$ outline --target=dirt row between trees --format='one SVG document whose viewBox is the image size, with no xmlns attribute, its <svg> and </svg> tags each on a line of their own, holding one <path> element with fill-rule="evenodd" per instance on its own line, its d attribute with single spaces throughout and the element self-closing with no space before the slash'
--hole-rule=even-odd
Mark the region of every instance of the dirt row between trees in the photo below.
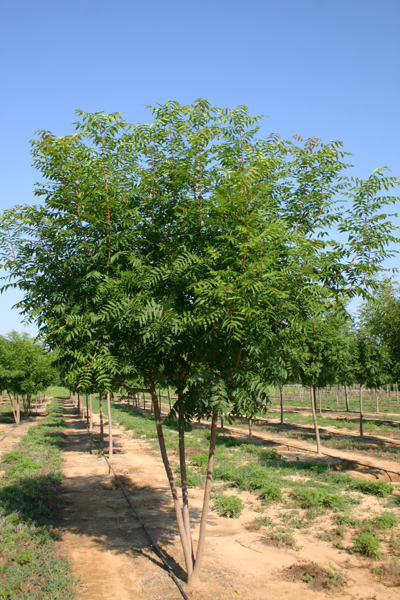
<svg viewBox="0 0 400 600">
<path fill-rule="evenodd" d="M 76 600 L 97 600 L 113 597 L 120 599 L 151 600 L 180 599 L 180 593 L 162 566 L 102 457 L 94 452 L 95 446 L 70 401 L 66 399 L 65 408 L 66 428 L 63 455 L 65 461 L 61 497 L 63 503 L 60 549 L 70 557 L 73 573 L 80 580 Z M 205 559 L 201 584 L 195 589 L 184 588 L 189 598 L 195 600 L 226 600 L 239 597 L 249 600 L 259 600 L 272 597 L 276 600 L 291 599 L 302 593 L 313 600 L 325 599 L 332 593 L 351 600 L 398 600 L 398 588 L 387 588 L 372 575 L 370 562 L 300 532 L 297 537 L 300 551 L 267 545 L 260 533 L 247 530 L 245 525 L 258 515 L 256 498 L 248 493 L 240 493 L 247 506 L 239 519 L 222 518 L 213 511 L 209 514 Z M 114 431 L 116 450 L 112 463 L 128 492 L 131 499 L 153 536 L 169 557 L 170 564 L 179 578 L 183 575 L 180 565 L 184 564 L 167 480 L 161 460 L 148 443 L 117 427 Z M 190 499 L 195 528 L 195 544 L 202 499 L 202 489 L 190 489 Z M 347 585 L 327 589 L 325 573 L 333 568 L 346 575 Z"/>
</svg>

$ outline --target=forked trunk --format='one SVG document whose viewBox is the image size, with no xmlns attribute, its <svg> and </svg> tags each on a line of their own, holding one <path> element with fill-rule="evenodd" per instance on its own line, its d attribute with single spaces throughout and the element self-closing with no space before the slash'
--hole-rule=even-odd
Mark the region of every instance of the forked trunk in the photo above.
<svg viewBox="0 0 400 600">
<path fill-rule="evenodd" d="M 205 542 L 205 537 L 210 496 L 215 452 L 218 415 L 218 411 L 214 411 L 212 416 L 211 431 L 209 455 L 207 475 L 204 493 L 202 513 L 200 524 L 199 539 L 197 549 L 197 553 L 192 575 L 188 577 L 188 581 L 189 585 L 196 585 L 199 580 L 199 575 L 204 556 Z"/>
<path fill-rule="evenodd" d="M 8 393 L 12 409 L 14 420 L 16 425 L 18 425 L 20 421 L 19 403 L 18 398 L 14 399 L 12 397 L 9 391 Z M 16 401 L 14 406 L 14 400 L 17 400 Z"/>
<path fill-rule="evenodd" d="M 181 508 L 173 474 L 169 461 L 166 449 L 161 419 L 161 414 L 156 391 L 154 384 L 150 383 L 150 390 L 154 407 L 155 421 L 162 459 L 169 483 L 173 499 L 178 529 L 184 555 L 187 572 L 189 578 L 193 569 L 193 561 L 187 536 Z"/>
<path fill-rule="evenodd" d="M 360 437 L 363 437 L 363 386 L 364 385 L 360 384 L 360 396 L 359 400 L 360 404 L 359 406 L 360 410 Z"/>
<path fill-rule="evenodd" d="M 100 444 L 103 444 L 104 442 L 104 424 L 103 417 L 102 400 L 102 396 L 100 392 L 99 395 L 99 404 L 100 424 Z"/>
<path fill-rule="evenodd" d="M 109 440 L 109 457 L 110 459 L 113 454 L 113 442 L 112 429 L 112 425 L 111 406 L 110 395 L 111 394 L 107 393 L 107 404 L 108 420 Z"/>
<path fill-rule="evenodd" d="M 282 426 L 284 423 L 284 418 L 283 399 L 283 394 L 282 385 L 280 382 L 279 387 L 280 405 L 280 422 Z"/>
<path fill-rule="evenodd" d="M 313 384 L 312 384 L 310 389 L 311 393 L 311 400 L 312 412 L 314 424 L 315 433 L 317 445 L 317 454 L 320 455 L 322 454 L 321 449 L 321 445 L 318 425 L 317 420 L 316 410 L 315 403 L 315 388 Z"/>
</svg>

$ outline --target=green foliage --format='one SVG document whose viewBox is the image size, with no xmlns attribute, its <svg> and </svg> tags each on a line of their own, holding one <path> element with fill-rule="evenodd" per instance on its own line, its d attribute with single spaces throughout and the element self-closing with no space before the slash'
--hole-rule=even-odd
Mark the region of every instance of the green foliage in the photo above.
<svg viewBox="0 0 400 600">
<path fill-rule="evenodd" d="M 370 558 L 378 559 L 381 554 L 380 549 L 380 544 L 379 539 L 375 537 L 372 533 L 367 532 L 363 532 L 354 537 L 353 551 L 357 553 L 361 554 Z"/>
<path fill-rule="evenodd" d="M 386 512 L 379 515 L 373 519 L 374 524 L 378 529 L 385 530 L 390 529 L 398 525 L 399 519 L 394 514 Z"/>
<path fill-rule="evenodd" d="M 292 491 L 292 497 L 297 505 L 304 509 L 309 509 L 314 507 L 323 508 L 329 508 L 338 511 L 342 510 L 347 507 L 347 502 L 346 498 L 337 494 L 331 494 L 324 488 L 307 488 L 303 489 Z"/>
<path fill-rule="evenodd" d="M 214 508 L 218 511 L 220 515 L 231 518 L 238 518 L 241 514 L 244 508 L 244 505 L 241 499 L 234 496 L 226 496 L 222 494 L 214 498 Z"/>
<path fill-rule="evenodd" d="M 280 488 L 276 485 L 272 484 L 265 484 L 261 490 L 261 494 L 260 496 L 264 503 L 268 503 L 282 500 L 282 492 Z"/>
<path fill-rule="evenodd" d="M 373 495 L 381 497 L 385 497 L 393 493 L 393 486 L 387 482 L 381 481 L 372 481 L 354 480 L 351 485 L 352 489 L 362 492 L 364 494 Z"/>
</svg>

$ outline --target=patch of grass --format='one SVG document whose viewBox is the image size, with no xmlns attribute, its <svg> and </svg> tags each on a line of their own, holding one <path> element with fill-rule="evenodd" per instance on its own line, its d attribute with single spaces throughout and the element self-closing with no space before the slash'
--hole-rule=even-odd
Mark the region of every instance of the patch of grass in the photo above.
<svg viewBox="0 0 400 600">
<path fill-rule="evenodd" d="M 374 495 L 380 497 L 386 497 L 393 493 L 393 486 L 386 482 L 382 481 L 366 481 L 354 479 L 350 484 L 351 489 L 356 490 L 368 495 Z"/>
<path fill-rule="evenodd" d="M 375 537 L 372 533 L 367 532 L 363 532 L 354 537 L 353 553 L 354 552 L 358 553 L 370 558 L 378 559 L 381 555 L 380 548 L 380 544 L 379 539 Z"/>
<path fill-rule="evenodd" d="M 282 492 L 279 486 L 272 484 L 267 484 L 262 487 L 260 496 L 264 504 L 265 503 L 269 503 L 283 500 L 282 499 Z"/>
<path fill-rule="evenodd" d="M 30 429 L 13 451 L 4 456 L 1 465 L 5 469 L 0 481 L 0 598 L 8 598 L 12 600 L 32 600 L 38 598 L 60 600 L 72 600 L 74 582 L 69 573 L 69 566 L 66 560 L 59 556 L 55 544 L 58 537 L 56 526 L 59 509 L 57 502 L 57 488 L 61 479 L 61 466 L 60 447 L 62 438 L 60 432 L 63 425 L 61 404 L 55 400 L 48 408 L 48 416 L 37 426 Z"/>
<path fill-rule="evenodd" d="M 348 503 L 346 498 L 337 494 L 329 493 L 325 488 L 303 488 L 305 489 L 294 490 L 291 495 L 292 498 L 299 507 L 304 509 L 317 508 L 328 508 L 337 511 L 343 510 L 347 505 Z"/>
<path fill-rule="evenodd" d="M 214 506 L 218 513 L 222 516 L 233 518 L 238 518 L 244 509 L 244 505 L 242 500 L 234 496 L 227 496 L 222 494 L 214 498 Z"/>
<path fill-rule="evenodd" d="M 398 525 L 399 521 L 397 517 L 394 514 L 386 512 L 379 515 L 373 519 L 373 522 L 376 527 L 381 530 L 387 530 L 392 528 Z"/>
</svg>

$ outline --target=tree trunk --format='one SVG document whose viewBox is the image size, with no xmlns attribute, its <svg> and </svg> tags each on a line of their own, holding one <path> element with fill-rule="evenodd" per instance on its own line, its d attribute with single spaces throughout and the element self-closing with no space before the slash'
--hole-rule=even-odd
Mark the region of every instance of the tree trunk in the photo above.
<svg viewBox="0 0 400 600">
<path fill-rule="evenodd" d="M 349 399 L 348 388 L 346 384 L 345 386 L 345 393 L 346 409 L 348 413 L 349 411 Z"/>
<path fill-rule="evenodd" d="M 92 402 L 92 396 L 90 393 L 89 398 L 89 431 L 92 432 L 93 432 L 93 421 Z"/>
<path fill-rule="evenodd" d="M 223 430 L 224 426 L 224 421 L 223 416 L 221 416 L 220 425 L 220 429 Z"/>
<path fill-rule="evenodd" d="M 10 393 L 9 391 L 8 393 L 12 409 L 14 420 L 16 425 L 19 425 L 20 420 L 19 403 L 18 397 L 13 399 L 16 400 L 16 404 L 14 407 L 14 402 Z"/>
<path fill-rule="evenodd" d="M 171 411 L 171 404 L 170 389 L 168 385 L 168 399 L 169 407 L 169 411 Z"/>
<path fill-rule="evenodd" d="M 318 392 L 319 404 L 319 413 L 321 417 L 322 415 L 322 396 L 320 388 L 318 388 Z"/>
<path fill-rule="evenodd" d="M 376 413 L 379 414 L 379 398 L 377 393 L 377 389 L 375 388 L 374 387 L 374 391 L 376 403 Z"/>
<path fill-rule="evenodd" d="M 280 406 L 280 422 L 282 426 L 284 423 L 284 418 L 283 399 L 283 394 L 282 385 L 283 384 L 279 383 L 279 388 Z"/>
<path fill-rule="evenodd" d="M 364 385 L 360 384 L 360 395 L 359 399 L 360 405 L 360 437 L 363 437 L 363 403 L 362 405 L 363 397 L 363 386 Z"/>
<path fill-rule="evenodd" d="M 396 382 L 396 399 L 398 405 L 399 403 L 399 399 L 398 386 L 398 382 Z"/>
<path fill-rule="evenodd" d="M 108 419 L 109 439 L 109 458 L 111 458 L 113 454 L 113 445 L 112 426 L 111 405 L 110 397 L 110 393 L 107 393 L 107 403 Z"/>
<path fill-rule="evenodd" d="M 100 424 L 100 444 L 103 444 L 104 442 L 104 422 L 103 417 L 102 400 L 102 396 L 100 392 L 99 395 L 99 404 Z"/>
<path fill-rule="evenodd" d="M 312 412 L 314 424 L 315 433 L 317 445 L 317 454 L 320 455 L 322 454 L 321 449 L 321 445 L 318 425 L 317 420 L 315 401 L 315 388 L 313 384 L 312 384 L 310 389 L 311 395 L 311 400 Z"/>
<path fill-rule="evenodd" d="M 182 490 L 183 518 L 187 541 L 193 566 L 193 558 L 192 541 L 190 525 L 189 503 L 188 498 L 187 475 L 186 467 L 185 444 L 185 434 L 184 425 L 180 420 L 178 428 L 179 436 L 179 452 L 180 464 L 181 482 Z"/>
<path fill-rule="evenodd" d="M 210 496 L 215 453 L 218 411 L 214 411 L 212 416 L 211 431 L 209 455 L 206 483 L 204 492 L 203 505 L 200 524 L 199 539 L 198 543 L 196 560 L 194 566 L 192 576 L 189 576 L 188 581 L 189 585 L 196 585 L 199 580 L 199 575 L 204 555 L 205 543 L 205 537 Z"/>
<path fill-rule="evenodd" d="M 248 420 L 249 434 L 250 439 L 252 436 L 252 430 L 253 420 L 251 416 Z"/>
<path fill-rule="evenodd" d="M 150 385 L 150 390 L 154 406 L 155 419 L 157 432 L 162 459 L 169 483 L 173 499 L 178 529 L 184 555 L 188 578 L 191 576 L 193 569 L 193 562 L 187 537 L 181 508 L 173 474 L 169 461 L 166 449 L 162 426 L 160 409 L 158 403 L 157 395 L 155 387 L 152 382 Z"/>
<path fill-rule="evenodd" d="M 86 409 L 86 422 L 88 429 L 89 427 L 89 418 L 88 401 L 88 394 L 85 395 Z"/>
<path fill-rule="evenodd" d="M 80 398 L 79 393 L 78 391 L 77 400 L 77 408 L 79 416 L 80 416 Z"/>
</svg>

